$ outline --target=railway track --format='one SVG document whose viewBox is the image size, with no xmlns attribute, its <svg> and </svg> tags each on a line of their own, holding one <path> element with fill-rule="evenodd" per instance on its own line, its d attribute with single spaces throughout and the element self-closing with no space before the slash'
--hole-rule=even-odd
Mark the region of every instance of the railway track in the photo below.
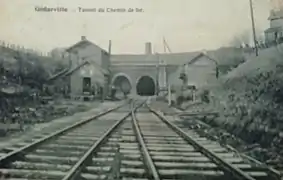
<svg viewBox="0 0 283 180">
<path fill-rule="evenodd" d="M 169 121 L 157 112 L 145 106 L 143 102 L 133 102 L 130 107 L 124 107 L 114 111 L 102 115 L 94 121 L 90 120 L 81 124 L 76 124 L 61 131 L 30 144 L 23 143 L 19 149 L 16 149 L 7 155 L 0 158 L 0 172 L 6 175 L 6 179 L 23 180 L 28 179 L 49 180 L 53 179 L 68 180 L 84 179 L 95 180 L 110 180 L 121 179 L 126 180 L 134 179 L 139 180 L 200 179 L 230 179 L 259 180 L 265 179 L 270 180 L 276 179 L 263 167 L 256 167 L 246 162 L 216 143 L 199 136 L 192 132 L 186 132 Z"/>
<path fill-rule="evenodd" d="M 237 179 L 265 180 L 279 180 L 283 177 L 279 172 L 259 162 L 254 159 L 244 155 L 239 154 L 228 146 L 222 146 L 217 142 L 210 140 L 208 136 L 204 134 L 199 134 L 195 129 L 191 129 L 187 126 L 183 126 L 179 118 L 175 119 L 174 117 L 170 116 L 166 117 L 162 115 L 163 113 L 150 110 L 154 113 L 164 122 L 169 126 L 173 128 L 178 134 L 186 139 L 188 143 L 192 145 L 196 149 L 215 163 L 219 168 L 223 170 L 223 172 L 231 176 L 227 179 L 231 179 L 231 177 L 235 177 Z M 208 162 L 204 163 L 205 168 L 209 167 L 210 162 L 206 161 Z"/>
<path fill-rule="evenodd" d="M 76 162 L 80 160 L 80 158 L 94 143 L 98 141 L 105 132 L 118 121 L 117 119 L 122 119 L 126 117 L 126 113 L 115 113 L 115 111 L 123 109 L 128 103 L 125 105 L 111 108 L 101 113 L 86 120 L 80 121 L 70 126 L 52 133 L 45 132 L 41 136 L 37 136 L 32 139 L 14 145 L 3 152 L 8 153 L 0 157 L 0 174 L 3 179 L 17 179 L 21 180 L 28 179 L 61 179 L 64 175 Z"/>
<path fill-rule="evenodd" d="M 237 144 L 238 142 L 234 140 L 234 136 L 228 133 L 227 131 L 218 129 L 216 133 L 212 133 L 212 134 L 208 133 L 213 127 L 209 125 L 205 122 L 200 120 L 200 119 L 190 117 L 189 120 L 185 115 L 184 117 L 182 113 L 180 117 L 174 120 L 175 124 L 179 126 L 182 129 L 192 131 L 190 130 L 195 129 L 196 132 L 202 136 L 204 136 L 214 141 L 219 141 L 221 145 L 234 152 L 238 154 L 244 158 L 249 160 L 251 162 L 259 165 L 260 166 L 267 166 L 267 165 L 262 163 L 263 161 L 261 162 L 252 157 L 240 152 L 231 146 L 229 144 Z M 272 173 L 278 176 L 282 175 L 283 171 L 281 167 L 282 167 L 280 163 L 276 163 L 272 164 L 268 164 L 268 167 Z M 199 113 L 199 116 L 205 116 L 201 113 Z M 228 141 L 228 144 L 227 143 L 226 141 Z M 186 119 L 185 121 L 183 120 Z M 232 141 L 233 143 L 230 142 Z"/>
</svg>

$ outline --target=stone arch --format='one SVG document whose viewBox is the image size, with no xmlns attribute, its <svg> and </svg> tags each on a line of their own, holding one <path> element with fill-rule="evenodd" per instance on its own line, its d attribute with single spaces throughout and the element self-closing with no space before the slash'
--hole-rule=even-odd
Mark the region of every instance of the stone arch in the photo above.
<svg viewBox="0 0 283 180">
<path fill-rule="evenodd" d="M 118 73 L 112 78 L 111 82 L 111 86 L 114 86 L 123 92 L 127 94 L 130 93 L 133 87 L 131 79 L 127 74 L 123 73 Z M 115 84 L 116 83 L 118 84 Z"/>
<path fill-rule="evenodd" d="M 156 87 L 157 89 L 155 79 L 153 77 L 146 75 L 142 75 L 144 76 L 141 76 L 137 79 L 136 84 L 136 91 L 138 95 L 145 96 L 151 96 L 155 95 L 156 89 Z"/>
<path fill-rule="evenodd" d="M 120 73 L 115 74 L 112 78 L 111 81 L 111 85 L 113 85 L 115 81 L 118 77 L 122 76 L 128 79 L 132 87 L 133 83 L 132 85 L 132 80 L 129 75 L 128 75 L 125 73 L 120 72 Z"/>
</svg>

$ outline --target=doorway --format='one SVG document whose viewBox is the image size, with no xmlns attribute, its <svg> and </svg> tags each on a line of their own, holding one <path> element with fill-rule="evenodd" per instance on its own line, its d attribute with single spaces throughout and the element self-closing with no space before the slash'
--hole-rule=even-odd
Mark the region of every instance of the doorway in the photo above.
<svg viewBox="0 0 283 180">
<path fill-rule="evenodd" d="M 84 77 L 83 80 L 83 85 L 82 83 L 83 89 L 83 93 L 91 93 L 91 78 L 89 77 Z"/>
</svg>

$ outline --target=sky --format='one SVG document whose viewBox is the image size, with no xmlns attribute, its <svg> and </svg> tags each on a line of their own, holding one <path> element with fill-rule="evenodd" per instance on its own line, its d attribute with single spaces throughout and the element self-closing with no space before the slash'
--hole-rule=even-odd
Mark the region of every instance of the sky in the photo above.
<svg viewBox="0 0 283 180">
<path fill-rule="evenodd" d="M 145 42 L 151 42 L 153 47 L 153 52 L 164 52 L 163 47 L 163 38 L 164 36 L 172 52 L 184 52 L 209 49 L 216 49 L 222 46 L 228 45 L 234 37 L 246 31 L 251 33 L 251 24 L 249 4 L 249 0 L 39 0 L 0 0 L 0 40 L 9 43 L 23 46 L 45 52 L 57 47 L 68 47 L 77 42 L 84 36 L 89 40 L 107 50 L 109 41 L 112 40 L 112 53 L 145 53 Z M 256 27 L 258 32 L 262 32 L 269 27 L 268 17 L 270 9 L 283 4 L 283 0 L 253 0 Z M 84 8 L 125 8 L 142 9 L 142 12 L 79 12 L 79 7 Z M 62 7 L 67 8 L 69 12 L 39 12 L 35 11 L 35 7 L 47 7 L 51 8 Z"/>
</svg>

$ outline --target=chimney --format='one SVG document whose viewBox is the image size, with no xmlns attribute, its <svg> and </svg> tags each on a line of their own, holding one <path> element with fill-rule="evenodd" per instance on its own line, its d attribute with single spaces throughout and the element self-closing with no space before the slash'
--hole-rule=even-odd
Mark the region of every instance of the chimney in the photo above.
<svg viewBox="0 0 283 180">
<path fill-rule="evenodd" d="M 145 54 L 152 54 L 152 49 L 150 41 L 149 43 L 148 41 L 145 45 Z"/>
<path fill-rule="evenodd" d="M 86 40 L 86 36 L 81 36 L 81 40 L 84 41 Z"/>
</svg>

